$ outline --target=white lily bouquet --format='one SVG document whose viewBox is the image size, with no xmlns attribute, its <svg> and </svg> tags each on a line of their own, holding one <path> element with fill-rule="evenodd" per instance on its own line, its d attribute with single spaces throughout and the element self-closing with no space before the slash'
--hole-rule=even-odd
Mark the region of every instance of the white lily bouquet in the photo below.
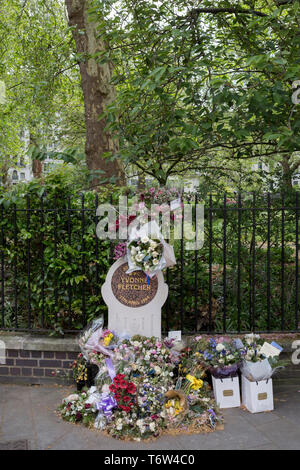
<svg viewBox="0 0 300 470">
<path fill-rule="evenodd" d="M 150 277 L 158 271 L 162 269 L 162 264 L 163 244 L 157 239 L 153 239 L 146 236 L 132 241 L 128 244 L 128 248 L 130 259 L 130 265 L 135 268 L 139 268 L 150 276 Z"/>
<path fill-rule="evenodd" d="M 154 220 L 149 223 L 144 225 L 138 230 L 133 230 L 130 235 L 130 240 L 127 245 L 127 256 L 129 268 L 127 272 L 128 273 L 138 270 L 144 271 L 146 275 L 152 278 L 161 270 L 166 267 L 166 260 L 164 254 L 164 240 L 161 234 L 158 226 Z"/>
</svg>

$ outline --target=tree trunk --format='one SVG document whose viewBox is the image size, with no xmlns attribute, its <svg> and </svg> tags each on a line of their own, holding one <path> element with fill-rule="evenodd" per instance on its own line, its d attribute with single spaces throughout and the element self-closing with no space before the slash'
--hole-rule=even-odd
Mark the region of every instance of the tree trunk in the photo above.
<svg viewBox="0 0 300 470">
<path fill-rule="evenodd" d="M 91 186 L 96 188 L 104 178 L 107 183 L 113 176 L 118 184 L 124 184 L 124 172 L 121 164 L 119 160 L 110 161 L 102 156 L 107 152 L 115 152 L 119 149 L 117 139 L 113 139 L 111 133 L 105 131 L 106 119 L 99 119 L 99 116 L 105 111 L 106 107 L 114 100 L 115 94 L 114 88 L 110 83 L 112 76 L 112 64 L 108 62 L 100 65 L 93 58 L 96 53 L 100 53 L 106 50 L 106 46 L 103 40 L 97 36 L 97 31 L 96 24 L 90 21 L 88 17 L 88 10 L 91 5 L 91 0 L 65 0 L 68 16 L 69 25 L 73 27 L 73 36 L 75 41 L 77 53 L 83 55 L 83 59 L 80 62 L 80 69 L 85 108 L 86 136 L 86 149 L 85 147 L 87 165 L 92 175 Z"/>
<path fill-rule="evenodd" d="M 292 181 L 293 171 L 290 164 L 290 158 L 288 154 L 286 154 L 282 156 L 281 164 L 282 166 L 282 176 L 283 190 L 288 192 L 292 191 L 293 186 L 292 185 Z"/>
<path fill-rule="evenodd" d="M 34 178 L 42 178 L 43 174 L 43 162 L 40 160 L 33 159 L 32 162 L 32 170 Z M 30 145 L 33 145 L 38 146 L 38 145 L 36 141 L 31 132 L 30 131 L 29 142 L 30 140 Z"/>
<path fill-rule="evenodd" d="M 38 160 L 33 160 L 32 163 L 32 170 L 34 178 L 42 178 L 43 172 L 43 165 L 42 161 Z"/>
</svg>

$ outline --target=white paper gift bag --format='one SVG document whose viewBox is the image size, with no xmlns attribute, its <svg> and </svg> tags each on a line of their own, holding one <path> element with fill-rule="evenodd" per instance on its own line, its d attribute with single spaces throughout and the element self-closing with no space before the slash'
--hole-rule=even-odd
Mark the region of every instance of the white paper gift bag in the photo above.
<svg viewBox="0 0 300 470">
<path fill-rule="evenodd" d="M 264 380 L 251 382 L 244 376 L 242 376 L 242 403 L 251 413 L 255 413 L 267 411 L 271 411 L 274 409 L 273 390 L 273 384 L 271 378 Z"/>
<path fill-rule="evenodd" d="M 219 379 L 212 376 L 212 380 L 215 399 L 217 404 L 221 408 L 231 408 L 240 406 L 240 392 L 239 381 L 238 377 L 232 377 Z"/>
</svg>

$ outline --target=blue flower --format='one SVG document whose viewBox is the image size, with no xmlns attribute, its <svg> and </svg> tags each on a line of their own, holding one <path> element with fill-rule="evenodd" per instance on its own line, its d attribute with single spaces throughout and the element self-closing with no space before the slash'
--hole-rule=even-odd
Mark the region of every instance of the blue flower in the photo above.
<svg viewBox="0 0 300 470">
<path fill-rule="evenodd" d="M 213 358 L 212 354 L 208 353 L 210 352 L 204 351 L 204 359 L 207 360 L 211 360 Z"/>
</svg>

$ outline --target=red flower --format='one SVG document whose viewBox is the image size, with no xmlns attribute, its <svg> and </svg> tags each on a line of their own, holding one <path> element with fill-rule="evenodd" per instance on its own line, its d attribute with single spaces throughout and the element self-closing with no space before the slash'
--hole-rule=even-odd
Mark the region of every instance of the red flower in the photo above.
<svg viewBox="0 0 300 470">
<path fill-rule="evenodd" d="M 116 220 L 116 224 L 115 227 L 116 231 L 118 231 L 120 226 L 120 220 L 121 218 L 122 222 L 125 222 L 127 226 L 138 216 L 134 215 L 130 215 L 129 217 L 121 216 Z"/>
<path fill-rule="evenodd" d="M 130 411 L 130 407 L 128 406 L 121 405 L 118 407 L 127 413 L 131 412 Z"/>
<path fill-rule="evenodd" d="M 117 401 L 119 401 L 121 398 L 121 394 L 119 393 L 115 393 L 115 395 L 114 396 Z"/>
<path fill-rule="evenodd" d="M 117 389 L 115 385 L 113 384 L 112 383 L 109 387 L 110 391 L 114 393 L 118 390 Z"/>
<path fill-rule="evenodd" d="M 151 419 L 154 421 L 160 418 L 159 417 L 159 416 L 155 414 L 151 416 Z"/>
<path fill-rule="evenodd" d="M 125 375 L 123 374 L 117 374 L 114 379 L 114 380 L 118 379 L 116 380 L 124 379 Z"/>
<path fill-rule="evenodd" d="M 131 398 L 127 395 L 123 396 L 123 400 L 126 404 L 126 402 L 130 402 Z"/>
<path fill-rule="evenodd" d="M 89 409 L 91 406 L 91 404 L 87 403 L 85 405 L 85 409 Z"/>
<path fill-rule="evenodd" d="M 127 388 L 128 384 L 125 380 L 121 380 L 123 381 L 120 381 L 119 385 L 119 389 L 120 388 L 125 390 Z"/>
<path fill-rule="evenodd" d="M 129 383 L 127 387 L 127 393 L 131 394 L 135 394 L 136 392 L 136 388 L 134 384 L 133 383 Z"/>
</svg>

